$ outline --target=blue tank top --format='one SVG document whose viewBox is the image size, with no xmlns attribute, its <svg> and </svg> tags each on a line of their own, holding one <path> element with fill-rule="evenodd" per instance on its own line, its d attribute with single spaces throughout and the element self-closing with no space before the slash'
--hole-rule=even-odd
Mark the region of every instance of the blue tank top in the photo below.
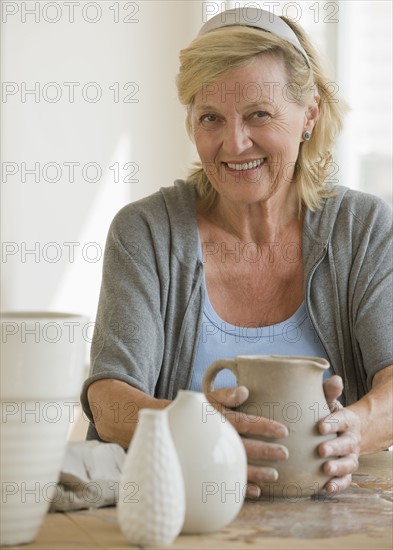
<svg viewBox="0 0 393 550">
<path fill-rule="evenodd" d="M 205 275 L 203 279 L 205 298 L 202 325 L 190 388 L 194 391 L 202 391 L 202 379 L 205 371 L 212 362 L 222 358 L 233 358 L 239 355 L 273 355 L 271 354 L 322 357 L 328 360 L 327 355 L 311 323 L 304 302 L 299 308 L 289 319 L 275 325 L 259 327 L 242 327 L 228 323 L 221 319 L 212 307 L 207 291 Z M 236 386 L 236 381 L 232 372 L 225 368 L 215 379 L 215 388 Z M 334 373 L 330 369 L 324 372 L 324 379 L 330 376 Z M 202 261 L 202 249 L 198 234 L 199 248 L 199 256 Z"/>
</svg>

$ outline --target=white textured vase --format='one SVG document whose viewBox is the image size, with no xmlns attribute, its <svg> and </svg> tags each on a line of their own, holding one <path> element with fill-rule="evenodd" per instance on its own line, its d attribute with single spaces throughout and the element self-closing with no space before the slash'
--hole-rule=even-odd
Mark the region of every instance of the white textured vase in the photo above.
<svg viewBox="0 0 393 550">
<path fill-rule="evenodd" d="M 0 472 L 2 492 L 0 545 L 16 545 L 30 542 L 34 540 L 52 499 L 56 495 L 58 478 L 65 449 L 69 425 L 74 416 L 74 408 L 77 404 L 85 367 L 85 342 L 83 336 L 88 319 L 79 315 L 44 312 L 1 313 L 2 344 L 1 349 L 1 446 Z"/>
<path fill-rule="evenodd" d="M 121 530 L 129 542 L 134 545 L 154 547 L 170 545 L 180 532 L 184 520 L 185 508 L 184 487 L 181 468 L 171 436 L 168 424 L 167 410 L 142 409 L 139 413 L 138 424 L 126 456 L 120 481 L 118 508 L 118 519 Z"/>
<path fill-rule="evenodd" d="M 241 509 L 244 499 L 247 481 L 247 459 L 245 449 L 240 437 L 229 421 L 210 404 L 203 393 L 188 391 L 179 391 L 176 400 L 167 408 L 170 428 L 182 468 L 186 498 L 186 513 L 182 533 L 202 533 L 215 531 L 224 527 L 232 521 Z"/>
</svg>

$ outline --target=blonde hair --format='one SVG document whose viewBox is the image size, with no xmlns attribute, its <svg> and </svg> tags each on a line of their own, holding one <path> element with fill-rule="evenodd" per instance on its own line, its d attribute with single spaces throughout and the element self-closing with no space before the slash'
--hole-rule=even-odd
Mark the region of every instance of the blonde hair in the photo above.
<svg viewBox="0 0 393 550">
<path fill-rule="evenodd" d="M 191 109 L 195 96 L 206 83 L 212 83 L 237 68 L 252 60 L 255 56 L 266 53 L 277 55 L 283 59 L 288 77 L 288 94 L 292 86 L 297 90 L 293 100 L 303 105 L 313 104 L 315 95 L 320 95 L 319 110 L 319 117 L 313 131 L 311 140 L 301 143 L 294 171 L 294 181 L 296 185 L 299 199 L 299 211 L 304 203 L 309 209 L 314 210 L 321 208 L 324 199 L 333 195 L 332 190 L 325 185 L 332 166 L 333 159 L 331 151 L 335 139 L 342 128 L 343 117 L 347 109 L 346 103 L 335 95 L 334 84 L 322 70 L 317 54 L 309 39 L 300 26 L 282 16 L 295 33 L 311 61 L 311 70 L 307 65 L 303 56 L 293 45 L 269 32 L 245 26 L 234 26 L 222 27 L 197 37 L 188 47 L 180 52 L 180 69 L 176 80 L 180 102 L 187 107 L 186 128 L 192 140 L 191 121 Z M 207 209 L 214 205 L 217 195 L 199 161 L 194 166 L 189 176 L 189 181 L 194 184 Z"/>
</svg>

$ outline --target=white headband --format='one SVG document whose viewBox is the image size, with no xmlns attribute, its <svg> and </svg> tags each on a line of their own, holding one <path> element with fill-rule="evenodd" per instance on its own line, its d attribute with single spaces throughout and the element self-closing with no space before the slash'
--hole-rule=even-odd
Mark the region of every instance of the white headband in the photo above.
<svg viewBox="0 0 393 550">
<path fill-rule="evenodd" d="M 309 67 L 311 68 L 311 64 L 307 54 L 301 45 L 298 38 L 292 29 L 279 17 L 268 11 L 252 7 L 247 7 L 243 8 L 237 8 L 224 11 L 211 18 L 204 24 L 199 32 L 198 36 L 202 35 L 208 32 L 222 27 L 239 25 L 257 28 L 264 30 L 273 34 L 292 44 L 304 57 Z"/>
</svg>

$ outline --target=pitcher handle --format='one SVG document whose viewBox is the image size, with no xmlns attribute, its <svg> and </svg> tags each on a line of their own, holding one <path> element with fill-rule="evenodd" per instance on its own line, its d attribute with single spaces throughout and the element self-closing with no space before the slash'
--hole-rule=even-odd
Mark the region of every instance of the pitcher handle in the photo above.
<svg viewBox="0 0 393 550">
<path fill-rule="evenodd" d="M 214 382 L 217 375 L 220 371 L 224 369 L 228 369 L 232 371 L 238 382 L 238 370 L 236 362 L 234 359 L 221 359 L 212 363 L 206 370 L 203 377 L 202 384 L 202 389 L 204 394 L 206 395 L 214 390 Z"/>
</svg>

